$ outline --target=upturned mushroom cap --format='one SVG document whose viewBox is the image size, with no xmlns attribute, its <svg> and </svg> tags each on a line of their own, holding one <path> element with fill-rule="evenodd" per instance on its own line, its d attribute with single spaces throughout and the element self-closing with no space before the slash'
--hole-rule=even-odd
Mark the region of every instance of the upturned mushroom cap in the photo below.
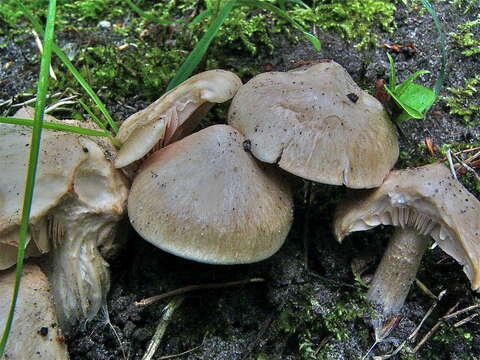
<svg viewBox="0 0 480 360">
<path fill-rule="evenodd" d="M 49 276 L 58 309 L 59 321 L 65 326 L 73 324 L 75 320 L 93 317 L 102 305 L 109 287 L 108 265 L 99 253 L 99 248 L 105 246 L 110 247 L 115 236 L 115 229 L 124 212 L 128 190 L 124 177 L 106 158 L 106 154 L 114 150 L 109 145 L 102 149 L 102 140 L 94 141 L 80 135 L 44 130 L 42 134 L 42 141 L 29 226 L 29 241 L 26 256 L 40 255 L 50 251 Z M 30 132 L 27 127 L 11 125 L 0 125 L 0 164 L 4 172 L 0 179 L 0 268 L 7 268 L 16 262 L 16 253 L 29 151 Z M 29 119 L 33 113 L 28 109 L 23 109 L 15 116 Z"/>
<path fill-rule="evenodd" d="M 223 125 L 209 127 L 172 144 L 158 151 L 146 160 L 133 182 L 128 202 L 129 217 L 133 226 L 142 237 L 161 249 L 179 256 L 201 262 L 217 264 L 234 264 L 255 262 L 269 257 L 279 249 L 288 234 L 292 221 L 292 197 L 287 185 L 273 168 L 267 169 L 257 163 L 243 147 L 244 137 L 233 128 Z"/>
<path fill-rule="evenodd" d="M 73 183 L 75 171 L 81 163 L 85 161 L 88 157 L 75 135 L 49 131 L 43 131 L 42 141 L 36 178 L 34 200 L 31 207 L 30 222 L 34 227 L 53 207 L 55 207 L 69 191 Z M 3 244 L 16 247 L 18 239 L 17 234 L 20 224 L 26 173 L 28 166 L 29 148 L 31 137 L 30 131 L 26 127 L 0 124 L 0 163 L 2 167 L 2 176 L 0 176 L 0 244 Z M 41 253 L 49 252 L 50 246 L 43 241 L 43 237 L 39 236 L 34 238 L 37 247 Z M 16 257 L 9 262 L 4 259 L 4 264 L 1 269 L 7 268 L 16 262 Z M 17 117 L 26 117 L 27 113 L 21 112 L 16 114 Z"/>
<path fill-rule="evenodd" d="M 33 359 L 46 359 L 65 360 L 69 358 L 64 340 L 57 319 L 48 281 L 38 266 L 27 263 L 24 268 L 13 324 L 6 347 L 4 359 L 28 360 Z M 0 294 L 2 301 L 0 301 L 0 328 L 4 329 L 10 306 L 10 300 L 15 280 L 15 269 L 0 272 Z"/>
<path fill-rule="evenodd" d="M 436 163 L 422 167 L 392 171 L 380 188 L 367 192 L 361 197 L 342 205 L 338 210 L 335 217 L 334 228 L 336 238 L 340 241 L 351 232 L 367 230 L 382 224 L 413 228 L 421 235 L 430 235 L 444 251 L 464 266 L 464 270 L 471 282 L 472 289 L 478 289 L 480 285 L 480 202 L 452 177 L 449 171 L 443 164 Z"/>
<path fill-rule="evenodd" d="M 225 102 L 232 98 L 242 84 L 240 79 L 233 73 L 222 70 L 210 70 L 193 76 L 167 93 L 143 110 L 132 115 L 121 125 L 117 138 L 123 145 L 115 161 L 115 167 L 120 168 L 142 158 L 153 149 L 160 147 L 188 135 L 206 114 L 213 104 Z"/>
<path fill-rule="evenodd" d="M 251 150 L 253 155 L 260 160 L 269 163 L 276 163 L 285 170 L 301 177 L 318 182 L 335 185 L 344 185 L 354 188 L 369 188 L 379 186 L 397 160 L 399 149 L 395 130 L 380 102 L 359 88 L 343 67 L 332 61 L 315 65 L 309 68 L 287 72 L 271 72 L 258 75 L 241 87 L 232 101 L 229 113 L 229 124 L 244 134 L 251 142 Z"/>
</svg>

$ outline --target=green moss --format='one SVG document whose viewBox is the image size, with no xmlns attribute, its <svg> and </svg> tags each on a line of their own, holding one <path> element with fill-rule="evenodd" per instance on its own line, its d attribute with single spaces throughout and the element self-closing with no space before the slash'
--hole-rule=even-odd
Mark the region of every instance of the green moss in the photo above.
<svg viewBox="0 0 480 360">
<path fill-rule="evenodd" d="M 297 18 L 300 18 L 302 23 L 310 26 L 314 24 L 320 28 L 342 34 L 345 38 L 358 41 L 355 47 L 363 47 L 376 42 L 376 36 L 371 31 L 377 26 L 386 31 L 392 32 L 395 27 L 394 22 L 394 17 L 395 7 L 392 1 L 362 0 L 353 0 L 349 1 L 339 0 L 325 0 L 318 2 L 316 7 L 312 9 L 296 8 L 293 12 Z"/>
<path fill-rule="evenodd" d="M 293 302 L 289 303 L 279 315 L 278 325 L 287 335 L 296 337 L 298 344 L 298 350 L 301 359 L 327 359 L 332 349 L 327 345 L 319 347 L 319 339 L 323 339 L 330 338 L 332 343 L 338 341 L 343 342 L 352 337 L 361 337 L 365 342 L 365 347 L 369 342 L 367 329 L 364 334 L 353 325 L 357 322 L 361 322 L 364 317 L 371 314 L 371 310 L 364 297 L 364 290 L 360 289 L 357 291 L 353 291 L 346 293 L 342 293 L 342 298 L 334 303 L 320 303 L 313 293 L 305 291 L 300 295 Z M 322 316 L 318 314 L 318 308 L 323 308 L 326 315 Z"/>
<path fill-rule="evenodd" d="M 476 54 L 480 54 L 480 36 L 478 35 L 480 32 L 480 13 L 475 20 L 467 22 L 458 26 L 456 32 L 449 34 L 454 40 L 455 44 L 462 50 L 462 54 L 467 56 L 471 56 Z"/>
<path fill-rule="evenodd" d="M 457 88 L 447 88 L 451 95 L 443 98 L 450 110 L 449 113 L 460 116 L 465 124 L 470 125 L 477 123 L 480 118 L 479 114 L 480 110 L 480 75 L 478 75 L 473 78 L 466 80 L 463 87 Z"/>
</svg>

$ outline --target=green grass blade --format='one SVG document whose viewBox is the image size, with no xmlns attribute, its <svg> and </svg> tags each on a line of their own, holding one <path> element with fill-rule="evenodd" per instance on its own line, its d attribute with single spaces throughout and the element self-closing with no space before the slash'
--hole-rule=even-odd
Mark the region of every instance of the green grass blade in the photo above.
<svg viewBox="0 0 480 360">
<path fill-rule="evenodd" d="M 86 81 L 63 52 L 60 48 L 53 43 L 53 51 L 60 59 L 75 78 L 79 84 L 83 87 L 86 92 L 92 99 L 102 113 L 112 129 L 115 135 L 118 133 L 118 127 L 107 110 L 105 106 Z M 24 14 L 28 18 L 39 35 L 43 35 L 43 31 L 42 27 L 39 22 L 34 16 L 21 2 L 17 0 L 16 3 L 22 10 Z"/>
<path fill-rule="evenodd" d="M 252 8 L 257 8 L 266 10 L 271 12 L 278 16 L 283 18 L 289 22 L 290 22 L 293 27 L 302 32 L 305 37 L 309 40 L 316 51 L 321 51 L 321 44 L 318 38 L 312 34 L 307 32 L 303 27 L 303 26 L 296 22 L 288 13 L 272 4 L 264 1 L 256 0 L 239 0 L 238 3 L 242 5 L 246 5 Z"/>
<path fill-rule="evenodd" d="M 118 133 L 118 126 L 112 118 L 108 111 L 103 103 L 86 81 L 63 52 L 63 51 L 54 44 L 53 45 L 53 51 L 60 59 L 76 79 L 79 84 L 80 84 L 95 103 L 101 112 L 104 116 L 111 128 L 115 135 Z"/>
<path fill-rule="evenodd" d="M 217 15 L 217 16 L 195 47 L 187 57 L 173 78 L 168 84 L 167 91 L 172 89 L 190 77 L 193 72 L 200 62 L 208 49 L 209 45 L 215 37 L 218 31 L 229 14 L 238 1 L 236 0 L 228 0 L 220 10 Z"/>
<path fill-rule="evenodd" d="M 134 4 L 131 0 L 125 0 L 132 10 L 135 12 L 140 16 L 152 22 L 154 22 L 161 25 L 168 25 L 182 21 L 180 20 L 168 20 L 160 19 L 154 16 L 147 13 Z"/>
<path fill-rule="evenodd" d="M 107 136 L 110 140 L 114 146 L 119 147 L 121 146 L 120 142 L 114 138 L 111 134 L 107 129 L 104 122 L 101 121 L 85 103 L 80 100 L 79 101 L 79 102 L 83 108 L 89 115 L 92 120 L 103 130 L 104 134 L 104 136 Z"/>
<path fill-rule="evenodd" d="M 40 71 L 37 90 L 37 100 L 35 110 L 35 114 L 30 151 L 29 164 L 27 174 L 21 221 L 19 235 L 16 270 L 16 275 L 10 310 L 0 344 L 0 359 L 4 354 L 6 345 L 11 328 L 23 269 L 23 265 L 30 212 L 33 195 L 38 158 L 39 152 L 43 118 L 49 77 L 49 68 L 51 61 L 55 19 L 56 0 L 49 0 L 45 33 L 43 45 L 43 51 L 41 59 Z"/>
<path fill-rule="evenodd" d="M 109 135 L 104 132 L 91 129 L 83 128 L 71 125 L 62 124 L 44 121 L 43 121 L 41 126 L 45 129 L 61 131 L 79 134 L 81 135 L 103 137 L 108 137 Z M 34 120 L 28 119 L 16 118 L 6 117 L 0 116 L 0 123 L 4 123 L 9 124 L 26 126 L 33 127 L 34 123 Z"/>
<path fill-rule="evenodd" d="M 446 44 L 445 34 L 442 30 L 441 24 L 436 12 L 431 5 L 428 0 L 421 0 L 422 3 L 431 16 L 434 22 L 437 31 L 439 35 L 441 56 L 442 56 L 441 65 L 439 73 L 435 82 L 434 89 L 435 94 L 439 95 L 443 82 L 445 75 L 446 63 L 447 59 Z"/>
<path fill-rule="evenodd" d="M 389 61 L 390 67 L 389 82 L 389 86 L 393 92 L 396 86 L 396 72 L 393 58 L 387 51 L 387 56 Z"/>
<path fill-rule="evenodd" d="M 291 2 L 299 5 L 307 9 L 310 9 L 310 5 L 309 7 L 307 4 L 300 0 L 288 0 L 286 1 Z"/>
<path fill-rule="evenodd" d="M 203 11 L 196 16 L 195 17 L 190 23 L 191 26 L 195 25 L 199 23 L 205 18 L 209 16 L 213 13 L 213 9 L 211 8 L 208 9 Z"/>
</svg>

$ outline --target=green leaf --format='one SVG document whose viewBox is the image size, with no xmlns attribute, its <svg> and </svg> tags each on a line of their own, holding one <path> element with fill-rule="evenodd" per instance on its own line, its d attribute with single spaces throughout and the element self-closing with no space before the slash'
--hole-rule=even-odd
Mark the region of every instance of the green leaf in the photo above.
<svg viewBox="0 0 480 360">
<path fill-rule="evenodd" d="M 432 90 L 420 85 L 413 83 L 411 83 L 409 87 L 400 95 L 393 91 L 387 86 L 384 87 L 388 93 L 402 109 L 402 113 L 395 120 L 396 123 L 400 123 L 412 118 L 421 119 L 425 118 L 425 113 L 431 106 L 436 98 L 436 94 Z"/>
<path fill-rule="evenodd" d="M 435 92 L 430 89 L 418 84 L 412 83 L 399 96 L 399 98 L 402 103 L 410 108 L 415 110 L 422 114 L 422 119 L 425 115 L 425 112 L 431 107 L 436 98 Z"/>
<path fill-rule="evenodd" d="M 174 88 L 190 77 L 191 75 L 198 65 L 207 51 L 210 44 L 215 37 L 218 31 L 236 4 L 237 0 L 228 0 L 220 10 L 217 16 L 195 47 L 187 57 L 173 78 L 168 84 L 167 91 L 168 91 Z"/>
<path fill-rule="evenodd" d="M 420 70 L 409 76 L 406 80 L 397 86 L 395 88 L 395 93 L 399 96 L 410 86 L 417 77 L 426 74 L 430 73 L 430 71 L 424 70 Z"/>
<path fill-rule="evenodd" d="M 23 203 L 21 221 L 19 233 L 16 270 L 16 274 L 11 304 L 10 309 L 3 334 L 0 343 L 0 358 L 3 357 L 11 328 L 15 309 L 18 296 L 23 267 L 30 212 L 32 203 L 39 152 L 43 119 L 47 93 L 49 76 L 49 68 L 51 61 L 54 33 L 56 0 L 49 0 L 46 26 L 44 34 L 43 49 L 41 60 L 40 71 L 37 89 L 37 96 L 29 159 Z"/>
</svg>

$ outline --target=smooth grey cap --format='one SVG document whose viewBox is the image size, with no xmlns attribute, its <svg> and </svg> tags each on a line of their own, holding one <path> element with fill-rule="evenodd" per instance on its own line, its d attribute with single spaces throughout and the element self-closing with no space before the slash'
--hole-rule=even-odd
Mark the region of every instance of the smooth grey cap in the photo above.
<svg viewBox="0 0 480 360">
<path fill-rule="evenodd" d="M 352 188 L 370 188 L 379 186 L 397 160 L 399 151 L 396 132 L 381 103 L 357 86 L 345 69 L 333 61 L 315 65 L 309 68 L 287 72 L 271 72 L 258 75 L 241 87 L 232 101 L 227 122 L 244 134 L 251 142 L 251 151 L 256 158 L 266 163 L 277 163 L 283 169 L 300 177 L 322 183 L 336 185 L 345 185 Z"/>
<path fill-rule="evenodd" d="M 134 228 L 143 238 L 167 252 L 196 261 L 215 264 L 236 264 L 260 261 L 274 254 L 284 242 L 292 222 L 292 195 L 287 184 L 276 169 L 260 165 L 243 146 L 245 138 L 236 130 L 224 124 L 209 127 L 161 149 L 146 160 L 133 182 L 128 201 L 129 218 Z"/>
<path fill-rule="evenodd" d="M 14 359 L 19 360 L 42 359 L 68 360 L 69 358 L 63 335 L 59 326 L 52 297 L 50 291 L 50 287 L 46 277 L 37 265 L 25 264 L 24 270 L 20 286 L 14 319 L 5 351 L 3 359 Z M 0 328 L 4 329 L 10 306 L 10 301 L 15 281 L 15 269 L 0 272 L 0 292 L 2 299 L 0 303 Z"/>
</svg>

